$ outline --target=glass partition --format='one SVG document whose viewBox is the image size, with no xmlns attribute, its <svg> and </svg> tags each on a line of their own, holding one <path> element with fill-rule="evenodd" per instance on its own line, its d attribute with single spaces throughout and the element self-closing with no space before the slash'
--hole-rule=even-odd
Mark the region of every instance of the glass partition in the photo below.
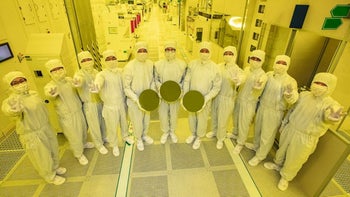
<svg viewBox="0 0 350 197">
<path fill-rule="evenodd" d="M 224 47 L 231 45 L 234 46 L 238 46 L 240 37 L 242 23 L 242 19 L 241 17 L 237 17 L 229 16 L 230 17 L 225 17 L 221 20 L 218 28 L 214 30 L 214 36 L 210 37 L 212 42 L 216 42 L 219 46 Z"/>
</svg>

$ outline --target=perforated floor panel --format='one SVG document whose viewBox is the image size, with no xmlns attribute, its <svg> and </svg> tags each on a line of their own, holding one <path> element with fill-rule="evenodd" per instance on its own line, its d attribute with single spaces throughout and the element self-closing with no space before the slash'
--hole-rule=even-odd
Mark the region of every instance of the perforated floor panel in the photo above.
<svg viewBox="0 0 350 197">
<path fill-rule="evenodd" d="M 22 146 L 20 142 L 17 134 L 14 131 L 10 133 L 4 140 L 0 142 L 0 151 L 14 151 L 23 150 Z"/>
<path fill-rule="evenodd" d="M 162 145 L 157 144 L 153 145 L 146 145 L 145 150 L 141 152 L 136 149 L 135 156 L 131 172 L 131 181 L 128 196 L 132 197 L 137 196 L 249 196 L 248 192 L 241 180 L 241 178 L 226 148 L 219 150 L 216 149 L 216 141 L 202 141 L 201 146 L 199 150 L 193 150 L 191 145 L 183 143 L 176 143 L 178 144 L 169 143 Z"/>
<path fill-rule="evenodd" d="M 9 172 L 16 164 L 20 158 L 24 155 L 24 151 L 19 141 L 19 139 L 16 133 L 12 131 L 4 140 L 0 142 L 0 166 L 1 164 L 0 173 L 0 180 L 2 180 L 6 177 Z"/>
<path fill-rule="evenodd" d="M 339 185 L 348 193 L 350 193 L 350 162 L 349 160 L 345 160 L 341 166 L 338 170 L 334 178 Z"/>
</svg>

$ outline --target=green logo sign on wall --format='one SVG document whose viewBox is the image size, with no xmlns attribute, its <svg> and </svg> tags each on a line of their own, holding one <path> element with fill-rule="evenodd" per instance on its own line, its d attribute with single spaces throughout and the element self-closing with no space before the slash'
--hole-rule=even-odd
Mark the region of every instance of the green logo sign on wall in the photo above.
<svg viewBox="0 0 350 197">
<path fill-rule="evenodd" d="M 336 5 L 330 12 L 332 17 L 326 17 L 324 21 L 322 29 L 325 30 L 333 30 L 337 29 L 341 24 L 342 26 L 342 18 L 348 18 L 350 15 L 350 5 Z"/>
<path fill-rule="evenodd" d="M 331 14 L 333 18 L 340 18 L 349 17 L 350 11 L 349 13 L 350 9 L 350 5 L 338 5 L 331 10 Z"/>
</svg>

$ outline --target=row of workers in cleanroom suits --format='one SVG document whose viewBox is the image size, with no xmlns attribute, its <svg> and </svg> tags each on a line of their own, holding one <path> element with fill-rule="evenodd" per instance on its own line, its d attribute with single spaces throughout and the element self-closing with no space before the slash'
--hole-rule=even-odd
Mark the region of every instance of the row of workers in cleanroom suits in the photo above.
<svg viewBox="0 0 350 197">
<path fill-rule="evenodd" d="M 218 65 L 210 60 L 211 48 L 208 42 L 200 43 L 199 58 L 190 62 L 188 66 L 181 60 L 176 57 L 176 42 L 167 42 L 164 47 L 166 58 L 155 63 L 148 59 L 148 50 L 147 43 L 139 42 L 135 45 L 136 58 L 128 63 L 122 71 L 118 66 L 115 51 L 108 50 L 103 53 L 105 68 L 101 73 L 94 69 L 94 62 L 90 53 L 86 51 L 77 54 L 81 68 L 72 78 L 67 77 L 62 63 L 58 59 L 47 61 L 46 66 L 53 80 L 45 86 L 45 93 L 53 99 L 63 132 L 68 140 L 74 155 L 83 166 L 88 163 L 82 149 L 96 147 L 102 155 L 108 153 L 103 143 L 108 142 L 115 156 L 120 155 L 117 143 L 117 128 L 120 126 L 123 139 L 133 145 L 135 136 L 137 149 L 141 151 L 145 148 L 143 143 L 152 144 L 154 140 L 147 135 L 150 117 L 150 112 L 144 109 L 139 99 L 140 94 L 145 90 L 152 89 L 159 93 L 162 84 L 168 81 L 176 81 L 181 89 L 181 97 L 192 91 L 200 92 L 204 103 L 199 111 L 189 111 L 189 122 L 191 134 L 186 140 L 195 150 L 200 147 L 200 138 L 206 134 L 208 116 L 211 110 L 212 128 L 206 137 L 218 137 L 217 148 L 221 149 L 225 138 L 227 123 L 234 108 L 234 130 L 230 137 L 238 139 L 234 152 L 238 154 L 244 145 L 256 151 L 256 155 L 249 161 L 250 165 L 255 166 L 266 157 L 271 148 L 277 131 L 287 110 L 292 107 L 281 128 L 293 130 L 302 137 L 280 135 L 280 148 L 276 156 L 275 163 L 266 163 L 265 167 L 281 170 L 281 180 L 278 185 L 283 191 L 288 187 L 288 183 L 294 176 L 313 151 L 319 137 L 324 134 L 329 123 L 339 121 L 343 113 L 339 105 L 328 96 L 335 89 L 336 79 L 334 75 L 327 73 L 316 74 L 310 92 L 298 94 L 296 81 L 286 73 L 291 59 L 283 54 L 276 57 L 273 71 L 265 73 L 262 67 L 266 54 L 260 50 L 253 51 L 250 56 L 250 66 L 243 71 L 236 64 L 236 49 L 230 46 L 225 48 L 223 54 L 224 62 Z M 15 70 L 4 77 L 5 82 L 14 90 L 12 95 L 3 102 L 2 108 L 5 113 L 18 117 L 17 132 L 35 168 L 44 179 L 55 184 L 63 184 L 64 178 L 58 175 L 65 173 L 66 169 L 58 166 L 57 144 L 50 141 L 54 137 L 45 134 L 52 132 L 48 123 L 47 113 L 34 92 L 28 90 L 25 75 Z M 159 117 L 163 134 L 159 141 L 164 144 L 169 136 L 175 144 L 178 140 L 175 133 L 177 117 L 181 99 L 171 103 L 162 99 L 159 105 Z M 260 104 L 256 115 L 254 144 L 246 143 L 249 127 L 255 115 L 257 103 L 260 97 Z M 313 139 L 311 149 L 308 141 L 305 147 L 298 145 L 296 149 L 289 149 L 292 143 L 305 144 L 305 139 Z M 86 142 L 86 127 L 84 117 L 88 125 L 93 143 Z M 128 133 L 127 112 L 133 126 L 133 134 Z M 42 160 L 43 152 L 52 159 Z M 241 86 L 236 97 L 236 86 Z"/>
</svg>

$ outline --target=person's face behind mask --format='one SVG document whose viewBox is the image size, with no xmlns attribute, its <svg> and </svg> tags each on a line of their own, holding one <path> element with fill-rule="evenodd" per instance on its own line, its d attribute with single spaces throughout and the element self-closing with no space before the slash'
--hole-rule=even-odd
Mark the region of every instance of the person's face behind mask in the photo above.
<svg viewBox="0 0 350 197">
<path fill-rule="evenodd" d="M 223 55 L 224 62 L 227 63 L 232 63 L 234 60 L 234 56 L 233 52 L 229 51 L 225 51 Z"/>
<path fill-rule="evenodd" d="M 114 56 L 108 56 L 105 60 L 106 67 L 109 69 L 113 69 L 112 70 L 118 67 L 118 62 L 116 57 Z"/>
<path fill-rule="evenodd" d="M 321 97 L 325 95 L 326 95 L 328 89 L 327 85 L 321 82 L 313 82 L 310 88 L 312 94 L 316 97 Z"/>
<path fill-rule="evenodd" d="M 277 74 L 281 75 L 287 73 L 288 68 L 287 63 L 287 62 L 280 60 L 276 62 L 273 68 L 274 69 L 274 73 Z"/>
<path fill-rule="evenodd" d="M 14 79 L 11 83 L 11 87 L 12 87 L 14 92 L 19 94 L 23 94 L 28 92 L 29 91 L 29 87 L 26 79 L 21 77 L 19 78 Z"/>
<path fill-rule="evenodd" d="M 253 56 L 252 58 L 251 56 L 249 62 L 252 69 L 256 69 L 261 68 L 262 65 L 261 60 L 260 58 L 256 57 Z"/>
<path fill-rule="evenodd" d="M 148 54 L 147 49 L 141 48 L 139 49 L 138 50 L 136 55 L 136 59 L 141 62 L 145 62 L 148 58 Z"/>
<path fill-rule="evenodd" d="M 87 70 L 89 71 L 93 69 L 94 63 L 93 59 L 91 58 L 86 58 L 82 60 L 81 59 L 81 64 L 80 64 L 82 69 Z"/>
<path fill-rule="evenodd" d="M 53 69 L 50 71 L 52 77 L 55 81 L 59 81 L 65 78 L 66 76 L 66 72 L 64 68 L 62 67 L 58 67 Z"/>
<path fill-rule="evenodd" d="M 165 49 L 165 56 L 168 61 L 174 60 L 176 56 L 176 49 L 174 48 L 169 47 Z"/>
<path fill-rule="evenodd" d="M 200 60 L 203 62 L 207 62 L 210 58 L 210 51 L 208 49 L 204 48 L 200 50 Z"/>
</svg>

